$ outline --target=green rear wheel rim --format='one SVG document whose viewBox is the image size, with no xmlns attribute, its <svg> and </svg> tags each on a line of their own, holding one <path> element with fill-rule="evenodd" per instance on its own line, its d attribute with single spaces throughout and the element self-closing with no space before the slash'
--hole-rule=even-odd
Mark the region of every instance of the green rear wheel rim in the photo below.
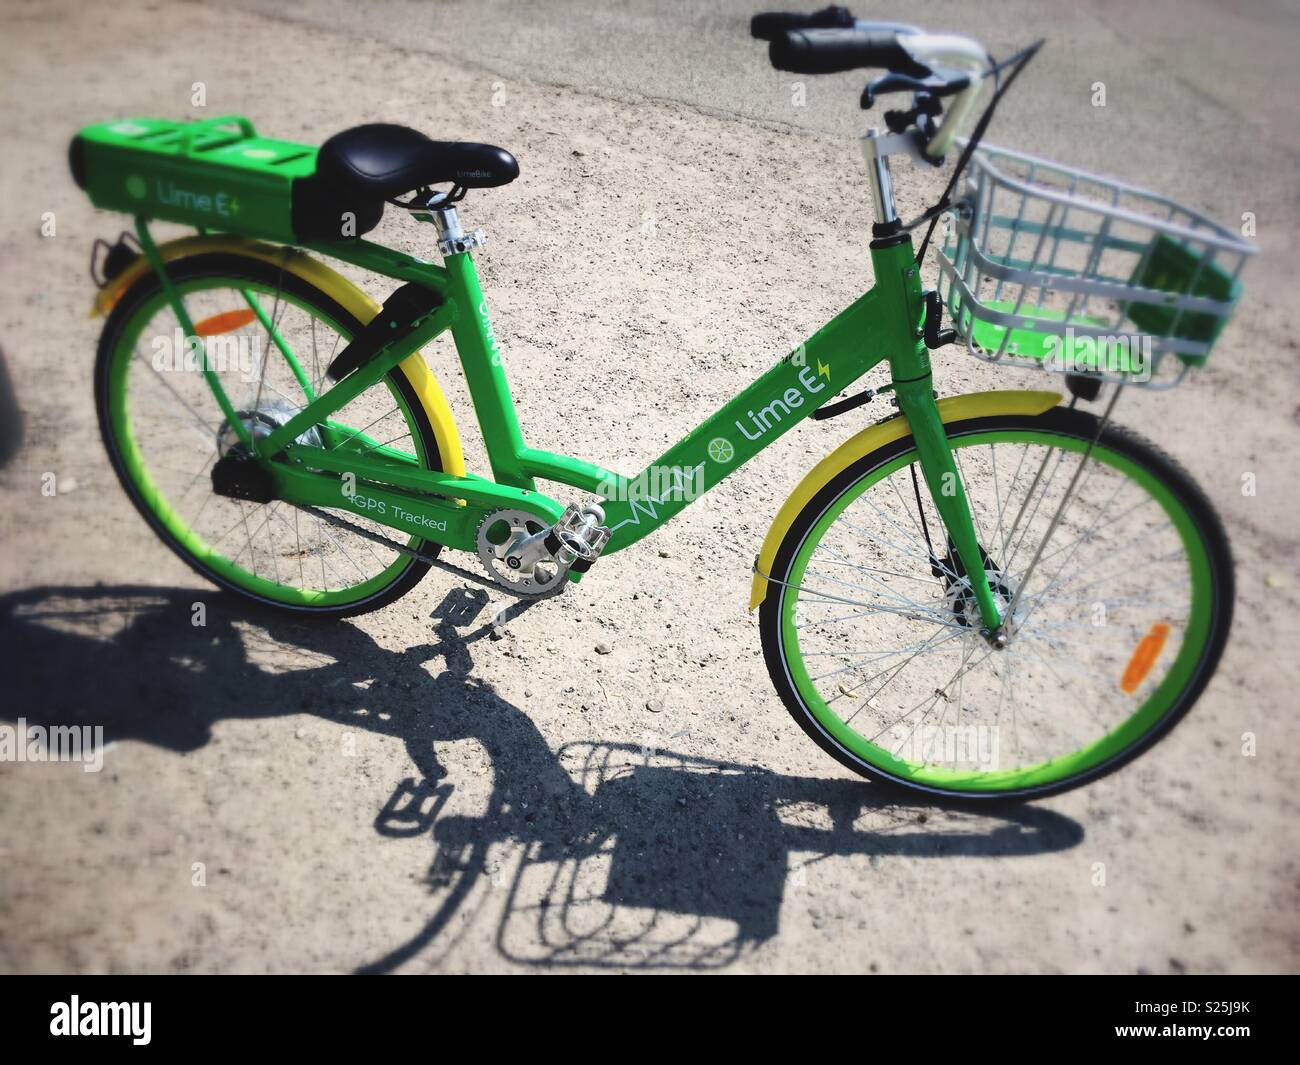
<svg viewBox="0 0 1300 1065">
<path fill-rule="evenodd" d="M 1041 789 L 1090 772 L 1114 759 L 1150 734 L 1177 704 L 1181 694 L 1191 684 L 1211 634 L 1213 580 L 1207 547 L 1194 519 L 1170 487 L 1146 467 L 1113 450 L 1097 444 L 1091 456 L 1132 479 L 1157 501 L 1180 536 L 1187 559 L 1192 587 L 1190 611 L 1180 652 L 1162 681 L 1126 720 L 1098 739 L 1077 750 L 1036 764 L 984 771 L 949 768 L 904 760 L 858 733 L 835 713 L 812 681 L 800 652 L 795 620 L 796 590 L 800 588 L 810 559 L 827 530 L 854 500 L 894 473 L 918 459 L 913 449 L 884 462 L 838 495 L 814 523 L 796 550 L 780 593 L 781 658 L 798 696 L 821 730 L 846 751 L 880 773 L 915 786 L 943 792 L 989 794 Z M 954 449 L 994 443 L 1027 443 L 1084 452 L 1089 442 L 1071 436 L 1045 431 L 1012 429 L 953 435 L 951 442 Z"/>
<path fill-rule="evenodd" d="M 147 510 L 184 553 L 225 582 L 258 597 L 296 607 L 342 607 L 362 602 L 383 591 L 401 577 L 416 560 L 399 554 L 393 563 L 368 579 L 346 587 L 331 589 L 302 588 L 280 583 L 250 571 L 209 544 L 168 501 L 154 481 L 133 433 L 127 407 L 129 370 L 141 333 L 158 312 L 169 304 L 161 290 L 143 302 L 124 324 L 113 350 L 108 379 L 108 409 L 114 440 L 124 471 Z M 244 289 L 278 297 L 282 302 L 292 304 L 349 339 L 352 331 L 319 308 L 285 290 L 276 291 L 260 281 L 216 274 L 179 283 L 176 287 L 181 294 L 225 288 Z M 418 427 L 402 392 L 385 382 L 411 434 L 420 464 L 427 467 L 427 458 Z M 407 546 L 418 544 L 418 538 L 411 538 Z"/>
</svg>

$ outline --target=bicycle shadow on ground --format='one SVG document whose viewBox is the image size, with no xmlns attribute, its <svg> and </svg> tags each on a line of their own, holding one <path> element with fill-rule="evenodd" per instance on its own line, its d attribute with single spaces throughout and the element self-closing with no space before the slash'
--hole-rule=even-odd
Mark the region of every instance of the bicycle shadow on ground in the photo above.
<svg viewBox="0 0 1300 1065">
<path fill-rule="evenodd" d="M 853 780 L 796 777 L 647 746 L 581 741 L 552 750 L 525 712 L 473 675 L 472 646 L 492 632 L 492 623 L 479 623 L 487 593 L 457 587 L 434 611 L 434 641 L 393 653 L 350 623 L 317 624 L 251 610 L 215 592 L 129 587 L 41 587 L 0 597 L 0 644 L 8 661 L 9 698 L 0 720 L 26 719 L 29 725 L 103 725 L 105 742 L 138 740 L 181 753 L 202 748 L 218 721 L 303 713 L 403 740 L 419 775 L 397 781 L 374 823 L 383 838 L 427 838 L 434 846 L 427 878 L 432 913 L 415 935 L 359 966 L 361 972 L 388 972 L 414 959 L 435 966 L 461 926 L 500 906 L 495 942 L 503 958 L 538 967 L 720 968 L 778 934 L 782 901 L 816 877 L 818 861 L 841 856 L 946 858 L 1030 855 L 1075 847 L 1085 834 L 1077 821 L 1032 805 L 970 813 Z M 455 782 L 436 758 L 435 743 L 477 739 L 491 760 L 494 784 L 485 814 L 455 815 Z M 193 625 L 195 602 L 207 602 L 206 625 Z M 441 657 L 447 667 L 433 677 L 423 665 Z"/>
</svg>

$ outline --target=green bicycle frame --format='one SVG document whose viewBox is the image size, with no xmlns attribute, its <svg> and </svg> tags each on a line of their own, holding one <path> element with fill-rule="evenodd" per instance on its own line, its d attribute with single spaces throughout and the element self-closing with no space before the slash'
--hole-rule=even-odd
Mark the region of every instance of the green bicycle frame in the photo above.
<svg viewBox="0 0 1300 1065">
<path fill-rule="evenodd" d="M 565 508 L 536 489 L 535 478 L 553 481 L 602 497 L 610 538 L 603 552 L 621 551 L 654 531 L 875 366 L 887 361 L 899 408 L 911 428 L 924 477 L 939 515 L 969 578 L 986 628 L 994 632 L 1002 620 L 983 567 L 970 509 L 933 394 L 929 354 L 923 339 L 924 301 L 910 236 L 874 242 L 871 249 L 876 285 L 638 474 L 629 478 L 579 459 L 529 447 L 524 441 L 475 266 L 469 252 L 448 255 L 442 267 L 364 240 L 309 244 L 310 250 L 404 282 L 414 282 L 438 293 L 443 302 L 430 318 L 319 396 L 304 387 L 310 401 L 300 412 L 261 441 L 253 442 L 205 358 L 204 375 L 228 421 L 274 475 L 277 496 L 290 503 L 353 511 L 400 532 L 462 550 L 474 551 L 478 526 L 489 511 L 507 507 L 537 514 L 545 524 L 555 521 Z M 330 421 L 330 415 L 372 386 L 408 356 L 448 329 L 452 334 L 485 445 L 492 477 L 456 476 L 420 468 L 413 458 Z M 145 252 L 186 332 L 194 333 L 180 295 L 171 284 L 143 217 L 135 225 Z M 250 292 L 243 294 L 300 381 L 307 377 Z M 326 449 L 299 440 L 313 426 L 320 426 Z"/>
</svg>

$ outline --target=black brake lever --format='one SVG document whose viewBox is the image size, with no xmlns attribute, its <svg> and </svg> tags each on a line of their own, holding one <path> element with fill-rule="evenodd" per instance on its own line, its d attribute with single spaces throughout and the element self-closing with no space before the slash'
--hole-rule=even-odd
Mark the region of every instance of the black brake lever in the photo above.
<svg viewBox="0 0 1300 1065">
<path fill-rule="evenodd" d="M 914 93 L 924 94 L 936 99 L 957 94 L 970 86 L 970 78 L 964 75 L 949 80 L 936 76 L 921 78 L 895 72 L 890 72 L 871 81 L 864 89 L 860 101 L 862 109 L 867 110 L 873 106 L 878 96 L 890 93 L 910 91 Z"/>
</svg>

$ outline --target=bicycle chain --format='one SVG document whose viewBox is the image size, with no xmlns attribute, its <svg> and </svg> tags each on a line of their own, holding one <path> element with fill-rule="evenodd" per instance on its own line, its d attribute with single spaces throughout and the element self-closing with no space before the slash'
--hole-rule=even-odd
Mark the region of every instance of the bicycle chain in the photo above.
<svg viewBox="0 0 1300 1065">
<path fill-rule="evenodd" d="M 556 590 L 544 596 L 522 595 L 500 584 L 489 576 L 485 576 L 438 557 L 414 550 L 389 538 L 322 509 L 308 505 L 290 504 L 338 528 L 344 528 L 373 542 L 467 580 L 495 589 L 503 591 L 519 599 L 531 601 L 557 594 L 562 591 L 567 581 L 560 582 Z"/>
</svg>

